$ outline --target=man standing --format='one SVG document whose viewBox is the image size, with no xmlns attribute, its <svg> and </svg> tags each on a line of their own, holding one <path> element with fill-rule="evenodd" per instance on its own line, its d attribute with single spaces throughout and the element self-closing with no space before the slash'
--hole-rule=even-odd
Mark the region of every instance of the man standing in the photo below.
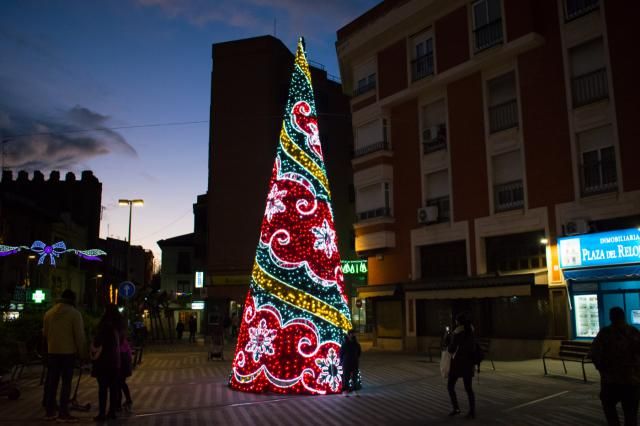
<svg viewBox="0 0 640 426">
<path fill-rule="evenodd" d="M 66 289 L 54 306 L 45 313 L 43 324 L 43 334 L 47 344 L 47 366 L 48 370 L 46 383 L 45 398 L 46 420 L 56 420 L 55 410 L 58 381 L 62 382 L 59 402 L 58 421 L 69 423 L 75 423 L 79 420 L 69 414 L 68 406 L 71 390 L 71 384 L 76 356 L 84 353 L 85 343 L 84 327 L 82 316 L 75 306 L 76 295 L 72 290 Z"/>
<path fill-rule="evenodd" d="M 196 336 L 197 327 L 197 323 L 196 316 L 192 315 L 189 320 L 189 330 L 190 334 L 189 337 L 189 342 L 191 342 L 195 343 L 196 339 L 195 334 Z"/>
<path fill-rule="evenodd" d="M 359 358 L 361 354 L 361 348 L 356 337 L 355 331 L 353 329 L 348 332 L 345 340 L 340 349 L 339 357 L 343 368 L 343 390 L 344 396 L 349 396 L 351 391 L 355 391 L 356 396 L 359 396 L 358 391 L 359 385 L 358 380 L 359 362 Z"/>
<path fill-rule="evenodd" d="M 620 425 L 616 409 L 617 402 L 621 402 L 624 414 L 625 425 L 637 425 L 638 409 L 640 397 L 640 331 L 626 323 L 625 312 L 619 307 L 615 307 L 610 310 L 611 325 L 602 328 L 592 343 L 591 353 L 594 364 L 601 376 L 601 390 L 600 397 L 606 418 L 609 425 Z"/>
</svg>

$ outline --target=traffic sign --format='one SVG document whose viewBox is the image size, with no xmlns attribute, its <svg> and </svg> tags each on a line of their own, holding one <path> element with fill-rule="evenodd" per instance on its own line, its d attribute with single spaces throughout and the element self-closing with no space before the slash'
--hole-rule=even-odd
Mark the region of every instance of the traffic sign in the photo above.
<svg viewBox="0 0 640 426">
<path fill-rule="evenodd" d="M 132 297 L 135 293 L 136 288 L 134 284 L 132 282 L 128 281 L 124 281 L 119 285 L 118 289 L 119 295 L 125 299 L 128 299 Z"/>
</svg>

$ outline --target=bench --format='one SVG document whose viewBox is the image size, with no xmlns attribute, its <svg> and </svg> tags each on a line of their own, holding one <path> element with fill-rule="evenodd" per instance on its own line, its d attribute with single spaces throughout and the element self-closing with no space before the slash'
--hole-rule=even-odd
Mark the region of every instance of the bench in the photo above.
<svg viewBox="0 0 640 426">
<path fill-rule="evenodd" d="M 490 356 L 490 346 L 491 340 L 488 338 L 476 338 L 475 341 L 480 347 L 484 355 L 484 359 L 490 361 L 493 369 L 495 372 L 495 365 L 493 360 Z M 435 351 L 438 355 L 444 348 L 440 345 L 432 345 L 427 347 L 427 350 L 430 362 L 433 362 L 433 356 L 432 351 Z"/>
<path fill-rule="evenodd" d="M 587 341 L 579 341 L 563 340 L 561 343 L 560 349 L 557 356 L 555 355 L 549 355 L 551 348 L 547 349 L 542 358 L 543 362 L 544 374 L 548 375 L 546 360 L 551 359 L 563 361 L 562 362 L 565 374 L 567 374 L 566 361 L 580 363 L 582 367 L 583 377 L 584 381 L 587 382 L 586 372 L 584 367 L 585 363 L 592 363 L 590 356 L 591 342 Z"/>
</svg>

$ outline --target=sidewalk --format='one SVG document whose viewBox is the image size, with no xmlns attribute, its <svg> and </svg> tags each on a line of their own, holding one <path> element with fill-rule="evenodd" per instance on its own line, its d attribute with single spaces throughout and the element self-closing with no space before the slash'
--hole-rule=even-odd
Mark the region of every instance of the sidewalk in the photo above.
<svg viewBox="0 0 640 426">
<path fill-rule="evenodd" d="M 145 425 L 323 425 L 388 425 L 469 424 L 469 419 L 446 417 L 451 408 L 444 381 L 440 376 L 438 362 L 430 363 L 425 356 L 384 352 L 364 352 L 361 363 L 364 387 L 360 397 L 324 396 L 320 397 L 252 394 L 231 391 L 227 386 L 234 346 L 227 345 L 225 361 L 207 361 L 207 348 L 201 341 L 196 344 L 152 345 L 147 348 L 142 363 L 129 382 L 134 400 L 134 412 L 117 422 Z M 496 362 L 496 372 L 492 371 L 490 363 L 484 362 L 479 379 L 474 379 L 479 411 L 475 424 L 518 425 L 602 425 L 604 422 L 598 397 L 597 373 L 589 366 L 589 383 L 582 382 L 580 366 L 567 364 L 569 375 L 544 377 L 540 359 L 520 362 Z M 39 369 L 27 371 L 21 384 L 22 398 L 17 401 L 0 400 L 0 424 L 43 424 L 40 403 L 43 388 L 37 384 Z M 76 413 L 88 425 L 97 410 L 97 387 L 93 378 L 83 377 L 78 398 L 80 403 L 91 402 L 93 406 L 89 413 Z M 460 382 L 458 392 L 463 413 L 468 404 Z M 551 362 L 551 371 L 562 374 L 562 364 Z"/>
</svg>

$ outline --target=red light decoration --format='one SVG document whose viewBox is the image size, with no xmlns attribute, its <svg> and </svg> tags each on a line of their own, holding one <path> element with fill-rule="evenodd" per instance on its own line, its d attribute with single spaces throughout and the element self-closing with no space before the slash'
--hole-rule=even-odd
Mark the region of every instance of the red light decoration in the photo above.
<svg viewBox="0 0 640 426">
<path fill-rule="evenodd" d="M 351 319 L 344 290 L 344 284 L 331 205 L 329 186 L 323 159 L 311 79 L 302 39 L 298 43 L 287 104 L 268 195 L 249 291 L 246 298 L 230 380 L 230 387 L 240 391 L 261 392 L 323 394 L 338 393 L 342 388 L 342 368 L 337 354 L 346 331 L 351 328 Z"/>
</svg>

